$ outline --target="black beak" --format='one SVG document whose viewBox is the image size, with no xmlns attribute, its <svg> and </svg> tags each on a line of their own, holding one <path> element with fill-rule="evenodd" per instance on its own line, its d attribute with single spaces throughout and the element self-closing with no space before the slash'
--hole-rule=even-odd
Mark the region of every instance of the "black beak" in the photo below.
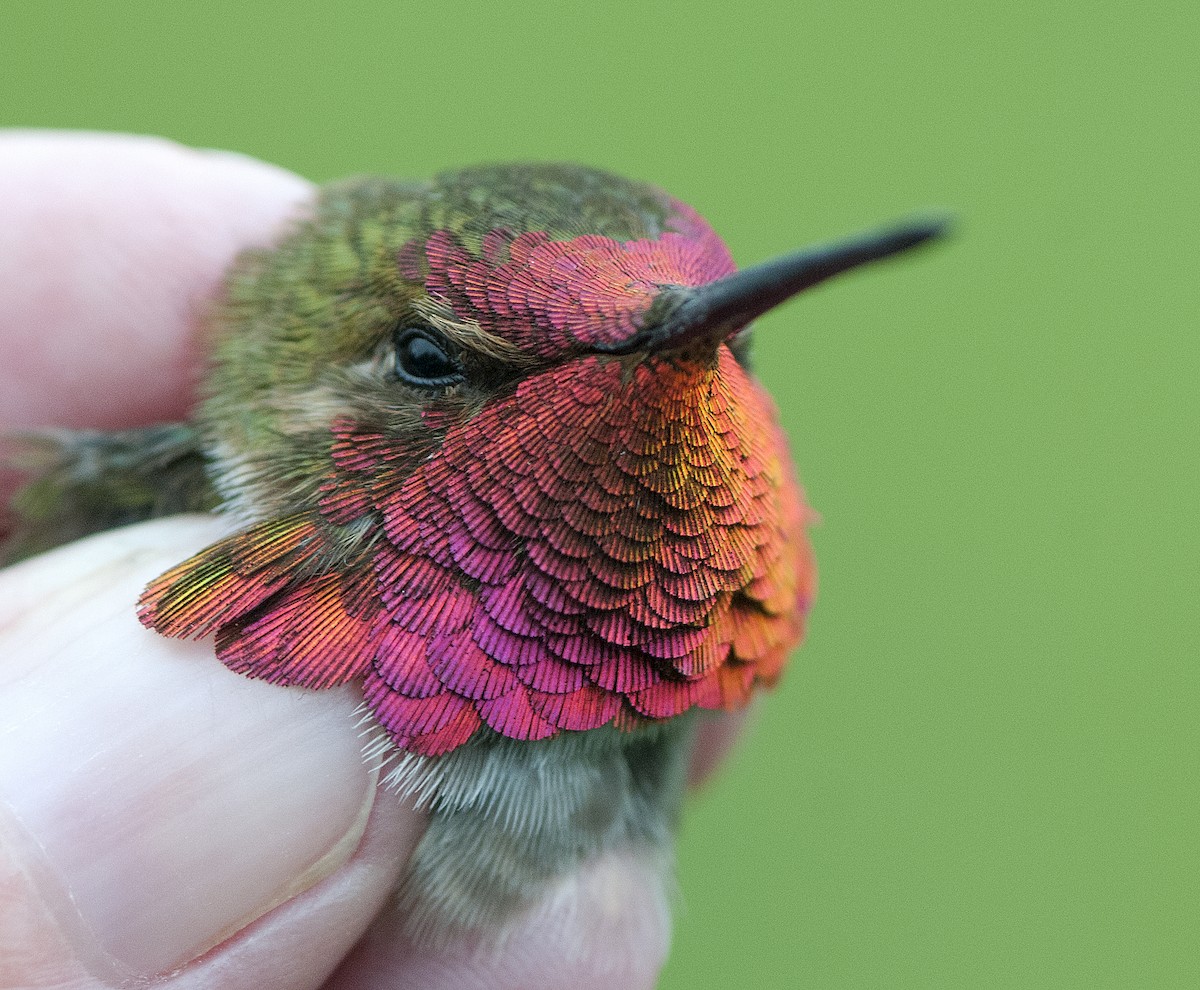
<svg viewBox="0 0 1200 990">
<path fill-rule="evenodd" d="M 830 244 L 801 250 L 760 264 L 698 287 L 666 286 L 649 312 L 646 327 L 622 343 L 602 349 L 607 353 L 674 350 L 705 340 L 715 345 L 787 299 L 827 279 L 867 263 L 889 258 L 942 236 L 950 225 L 947 217 L 911 221 Z"/>
</svg>

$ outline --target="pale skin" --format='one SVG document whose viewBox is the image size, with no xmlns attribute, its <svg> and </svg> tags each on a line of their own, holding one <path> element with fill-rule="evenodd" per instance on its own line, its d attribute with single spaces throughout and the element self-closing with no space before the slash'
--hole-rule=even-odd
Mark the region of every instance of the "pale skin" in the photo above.
<svg viewBox="0 0 1200 990">
<path fill-rule="evenodd" d="M 356 686 L 318 693 L 277 688 L 231 675 L 213 657 L 211 644 L 165 641 L 137 624 L 132 607 L 143 582 L 208 543 L 228 525 L 219 519 L 193 516 L 150 522 L 83 541 L 0 573 L 0 987 L 93 989 L 143 981 L 172 990 L 262 988 L 584 988 L 653 986 L 669 945 L 669 923 L 662 905 L 645 895 L 644 864 L 632 853 L 590 864 L 517 927 L 499 951 L 462 944 L 436 954 L 409 944 L 389 897 L 425 824 L 421 814 L 377 783 L 359 756 Z M 183 418 L 191 404 L 202 361 L 202 316 L 233 256 L 247 246 L 264 245 L 311 199 L 313 188 L 297 176 L 249 159 L 139 138 L 11 132 L 0 141 L 0 432 L 47 425 L 112 428 Z M 692 767 L 696 782 L 713 770 L 736 733 L 739 717 L 708 719 Z M 7 497 L 13 478 L 0 475 L 0 497 Z"/>
</svg>

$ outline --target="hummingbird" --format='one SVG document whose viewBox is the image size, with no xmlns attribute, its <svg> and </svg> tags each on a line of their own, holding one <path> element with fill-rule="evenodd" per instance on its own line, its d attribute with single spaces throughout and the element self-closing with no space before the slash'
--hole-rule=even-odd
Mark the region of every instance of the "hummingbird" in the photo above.
<svg viewBox="0 0 1200 990">
<path fill-rule="evenodd" d="M 109 526 L 186 510 L 226 512 L 240 528 L 152 581 L 135 607 L 144 626 L 170 637 L 214 637 L 216 657 L 233 671 L 276 684 L 316 690 L 361 681 L 372 757 L 382 763 L 388 784 L 429 810 L 430 821 L 398 894 L 415 938 L 432 943 L 471 933 L 498 933 L 560 878 L 606 850 L 639 848 L 658 864 L 666 885 L 697 710 L 735 710 L 777 681 L 803 633 L 816 582 L 806 507 L 775 407 L 750 368 L 752 321 L 796 294 L 844 271 L 907 251 L 940 235 L 942 220 L 913 220 L 739 270 L 722 239 L 694 209 L 652 186 L 573 164 L 507 164 L 451 171 L 424 183 L 362 177 L 330 184 L 277 246 L 239 257 L 211 317 L 212 357 L 201 400 L 190 421 L 114 433 L 47 431 L 26 444 L 32 478 L 14 501 L 19 522 L 6 550 L 10 560 Z"/>
</svg>

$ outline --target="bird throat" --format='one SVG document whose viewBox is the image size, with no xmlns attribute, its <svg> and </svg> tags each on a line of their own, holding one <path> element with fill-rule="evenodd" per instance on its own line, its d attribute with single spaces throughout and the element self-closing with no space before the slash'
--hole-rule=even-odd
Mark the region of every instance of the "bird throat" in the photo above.
<svg viewBox="0 0 1200 990">
<path fill-rule="evenodd" d="M 691 707 L 733 708 L 745 703 L 755 682 L 772 683 L 799 637 L 813 582 L 801 503 L 770 401 L 723 346 L 714 361 L 701 363 L 654 357 L 632 367 L 594 355 L 525 379 L 511 396 L 491 403 L 466 426 L 449 430 L 439 452 L 377 504 L 386 537 L 374 562 L 380 605 L 393 631 L 388 655 L 377 658 L 367 678 L 367 697 L 394 738 L 417 751 L 456 745 L 482 724 L 515 739 L 545 738 L 562 729 L 588 729 L 612 722 L 626 727 L 674 716 Z M 351 425 L 345 423 L 339 448 L 354 452 L 353 470 L 366 471 Z"/>
</svg>

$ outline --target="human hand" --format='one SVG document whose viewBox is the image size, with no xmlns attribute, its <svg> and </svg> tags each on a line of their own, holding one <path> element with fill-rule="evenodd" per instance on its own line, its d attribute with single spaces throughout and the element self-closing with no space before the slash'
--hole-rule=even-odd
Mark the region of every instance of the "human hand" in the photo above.
<svg viewBox="0 0 1200 990">
<path fill-rule="evenodd" d="M 222 534 L 224 522 L 187 515 L 108 532 L 0 572 L 0 986 L 97 988 L 136 982 L 171 988 L 460 987 L 652 987 L 670 938 L 665 906 L 645 898 L 642 867 L 633 854 L 595 862 L 556 891 L 561 923 L 546 925 L 544 913 L 519 926 L 500 950 L 483 953 L 465 942 L 437 954 L 412 946 L 389 899 L 425 823 L 411 805 L 382 788 L 362 759 L 354 714 L 360 700 L 356 685 L 322 692 L 286 690 L 236 676 L 213 659 L 211 645 L 164 640 L 139 626 L 132 606 L 146 581 Z M 202 355 L 197 329 L 231 259 L 244 247 L 264 244 L 312 197 L 312 187 L 289 173 L 233 155 L 190 151 L 161 141 L 117 137 L 12 133 L 0 139 L 0 432 L 40 425 L 122 427 L 184 417 Z M 717 762 L 737 724 L 726 717 L 706 726 L 694 766 L 697 777 Z"/>
</svg>

